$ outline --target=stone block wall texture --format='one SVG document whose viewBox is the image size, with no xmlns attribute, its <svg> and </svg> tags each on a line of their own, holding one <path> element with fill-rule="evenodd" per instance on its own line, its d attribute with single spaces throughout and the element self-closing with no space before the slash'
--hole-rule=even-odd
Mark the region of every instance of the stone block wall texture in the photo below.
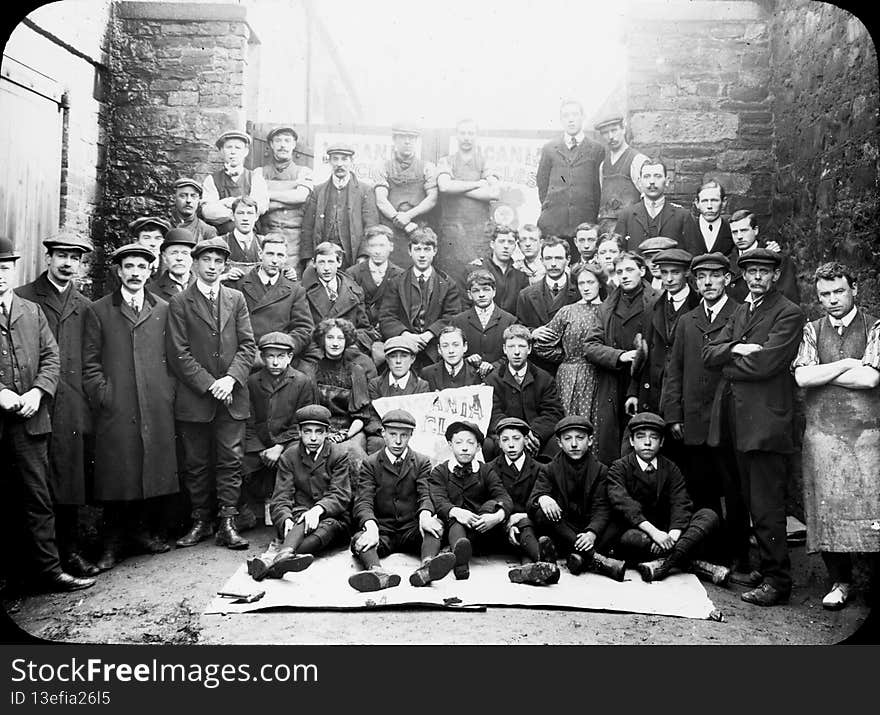
<svg viewBox="0 0 880 715">
<path fill-rule="evenodd" d="M 817 266 L 826 260 L 838 260 L 856 268 L 860 291 L 859 301 L 876 315 L 880 315 L 880 219 L 878 109 L 880 94 L 876 49 L 867 28 L 857 17 L 834 5 L 808 0 L 787 0 L 777 3 L 770 26 L 772 41 L 771 88 L 775 121 L 775 149 L 777 165 L 772 204 L 773 228 L 800 266 L 803 305 L 810 318 L 821 315 L 810 277 Z"/>
<path fill-rule="evenodd" d="M 109 255 L 113 248 L 130 240 L 127 223 L 140 215 L 166 215 L 171 209 L 171 186 L 180 175 L 201 179 L 221 166 L 214 140 L 225 130 L 246 128 L 246 79 L 250 29 L 245 20 L 245 7 L 227 4 L 127 2 L 117 4 L 110 25 L 110 141 L 108 149 L 104 217 L 100 242 L 104 250 L 95 271 L 96 288 L 102 289 Z"/>
</svg>

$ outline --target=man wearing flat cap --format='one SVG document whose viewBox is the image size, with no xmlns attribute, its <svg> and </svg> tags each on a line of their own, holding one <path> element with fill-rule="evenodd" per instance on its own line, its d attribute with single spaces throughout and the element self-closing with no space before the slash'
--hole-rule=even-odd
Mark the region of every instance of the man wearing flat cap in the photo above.
<svg viewBox="0 0 880 715">
<path fill-rule="evenodd" d="M 268 186 L 262 174 L 246 168 L 243 163 L 249 152 L 251 143 L 250 137 L 246 133 L 234 130 L 225 132 L 215 142 L 224 167 L 205 177 L 202 186 L 202 196 L 201 213 L 205 221 L 215 227 L 220 236 L 233 231 L 232 206 L 235 199 L 246 196 L 253 198 L 257 205 L 257 217 L 268 211 L 270 202 Z"/>
<path fill-rule="evenodd" d="M 417 422 L 412 414 L 402 408 L 387 411 L 381 420 L 384 448 L 368 457 L 362 465 L 355 489 L 353 512 L 355 525 L 360 530 L 351 538 L 350 551 L 365 570 L 351 576 L 348 583 L 358 591 L 367 592 L 395 586 L 400 583 L 400 576 L 383 570 L 379 560 L 395 552 L 420 554 L 421 566 L 410 577 L 410 584 L 421 588 L 446 576 L 455 564 L 455 556 L 448 552 L 439 554 L 444 525 L 436 516 L 430 493 L 429 477 L 431 466 L 429 458 L 407 447 Z"/>
<path fill-rule="evenodd" d="M 119 289 L 89 305 L 86 311 L 83 338 L 83 386 L 96 416 L 95 437 L 94 498 L 103 504 L 103 552 L 97 564 L 101 570 L 110 570 L 128 552 L 158 554 L 171 549 L 163 538 L 159 498 L 179 491 L 175 445 L 174 399 L 175 381 L 168 368 L 165 351 L 168 303 L 145 289 L 152 252 L 139 244 L 130 244 L 114 250 L 112 258 L 120 284 Z"/>
<path fill-rule="evenodd" d="M 43 241 L 46 251 L 46 270 L 32 282 L 15 289 L 16 294 L 37 304 L 42 308 L 58 346 L 61 365 L 59 382 L 52 403 L 52 432 L 49 438 L 49 484 L 55 510 L 56 536 L 65 571 L 81 576 L 94 576 L 98 570 L 83 557 L 78 545 L 79 507 L 86 504 L 88 499 L 85 474 L 87 443 L 85 437 L 92 434 L 91 412 L 82 387 L 82 338 L 85 312 L 90 302 L 78 289 L 76 280 L 80 273 L 83 255 L 93 250 L 91 243 L 78 234 L 65 232 L 53 236 Z"/>
<path fill-rule="evenodd" d="M 293 159 L 298 137 L 296 130 L 290 125 L 281 125 L 273 128 L 267 135 L 269 154 L 265 163 L 253 173 L 263 178 L 268 188 L 269 207 L 259 220 L 259 232 L 263 234 L 279 233 L 287 239 L 287 261 L 285 267 L 295 269 L 299 275 L 299 262 L 302 257 L 301 244 L 305 208 L 314 188 L 311 167 L 296 164 Z"/>
<path fill-rule="evenodd" d="M 390 260 L 402 268 L 409 268 L 413 263 L 408 251 L 410 234 L 421 224 L 430 223 L 431 212 L 438 200 L 436 169 L 433 163 L 423 160 L 416 155 L 416 149 L 421 133 L 420 127 L 413 122 L 399 121 L 391 126 L 393 148 L 392 155 L 383 165 L 377 175 L 375 190 L 376 202 L 382 223 L 394 229 L 394 247 Z"/>
<path fill-rule="evenodd" d="M 160 248 L 160 255 L 164 270 L 156 277 L 150 279 L 147 284 L 147 290 L 157 295 L 167 302 L 176 294 L 183 291 L 194 283 L 196 279 L 191 270 L 192 266 L 191 250 L 196 244 L 195 236 L 186 228 L 174 228 L 167 232 Z"/>
<path fill-rule="evenodd" d="M 780 254 L 759 247 L 738 258 L 750 291 L 743 304 L 738 307 L 716 339 L 703 346 L 702 355 L 707 368 L 721 369 L 722 377 L 715 394 L 707 443 L 717 447 L 725 436 L 734 443 L 745 500 L 751 515 L 758 544 L 763 582 L 754 589 L 743 594 L 741 599 L 757 605 L 770 606 L 788 601 L 791 589 L 791 571 L 786 539 L 786 473 L 785 456 L 795 451 L 792 421 L 794 386 L 789 367 L 797 354 L 804 322 L 802 310 L 776 290 L 775 283 L 779 279 L 781 258 Z M 738 568 L 745 573 L 752 571 L 746 563 Z"/>
<path fill-rule="evenodd" d="M 173 202 L 174 206 L 171 212 L 171 227 L 187 229 L 196 241 L 212 238 L 218 235 L 215 228 L 199 218 L 198 213 L 203 191 L 201 184 L 192 178 L 182 177 L 176 180 L 173 185 Z"/>
<path fill-rule="evenodd" d="M 629 146 L 626 140 L 626 126 L 622 114 L 608 114 L 597 121 L 594 126 L 607 146 L 605 156 L 599 167 L 599 176 L 601 191 L 598 220 L 607 221 L 616 222 L 622 209 L 638 202 L 641 196 L 639 184 L 640 167 L 648 157 Z"/>
<path fill-rule="evenodd" d="M 20 258 L 9 239 L 0 236 L 0 459 L 8 489 L 12 490 L 7 519 L 3 520 L 3 553 L 4 569 L 8 581 L 14 582 L 27 576 L 32 577 L 38 587 L 50 591 L 72 591 L 94 586 L 95 579 L 74 577 L 62 569 L 56 544 L 55 520 L 49 484 L 48 439 L 52 430 L 49 412 L 49 402 L 58 387 L 60 361 L 57 345 L 44 313 L 38 305 L 15 294 L 16 261 Z M 21 543 L 19 529 L 27 532 L 27 540 L 23 548 L 13 546 Z"/>
<path fill-rule="evenodd" d="M 366 257 L 365 230 L 379 223 L 375 193 L 369 185 L 359 181 L 353 170 L 354 148 L 347 143 L 338 142 L 328 145 L 326 152 L 331 171 L 330 178 L 315 189 L 306 206 L 303 224 L 303 242 L 300 259 L 304 264 L 314 256 L 314 247 L 325 241 L 336 244 L 342 249 L 344 257 L 342 268 L 347 269 Z"/>
<path fill-rule="evenodd" d="M 659 268 L 654 265 L 653 258 L 660 252 L 669 249 L 678 248 L 678 242 L 672 239 L 665 237 L 659 236 L 644 240 L 637 246 L 637 251 L 644 259 L 647 267 L 651 275 L 651 287 L 659 291 L 663 291 L 663 283 Z"/>
<path fill-rule="evenodd" d="M 782 253 L 779 244 L 775 241 L 759 241 L 759 230 L 755 213 L 746 208 L 733 213 L 730 218 L 730 226 L 734 248 L 728 255 L 730 262 L 732 278 L 728 290 L 729 295 L 740 302 L 745 300 L 749 292 L 748 283 L 740 266 L 740 258 L 761 247 L 780 254 L 779 275 L 774 284 L 775 289 L 795 304 L 800 304 L 800 292 L 797 279 L 797 268 L 790 256 Z"/>
<path fill-rule="evenodd" d="M 157 273 L 160 267 L 159 257 L 161 245 L 165 235 L 171 228 L 170 223 L 164 218 L 153 216 L 138 217 L 128 224 L 135 242 L 150 249 L 156 259 L 151 265 L 151 275 Z"/>
</svg>

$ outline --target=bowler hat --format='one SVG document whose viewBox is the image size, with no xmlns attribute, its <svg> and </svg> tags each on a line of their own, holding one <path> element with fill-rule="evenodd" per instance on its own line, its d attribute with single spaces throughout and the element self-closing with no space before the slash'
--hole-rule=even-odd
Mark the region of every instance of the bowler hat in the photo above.
<svg viewBox="0 0 880 715">
<path fill-rule="evenodd" d="M 171 229 L 171 224 L 166 220 L 160 217 L 154 216 L 140 217 L 130 222 L 128 226 L 134 235 L 150 226 L 154 226 L 160 229 L 163 235 Z"/>
<path fill-rule="evenodd" d="M 387 356 L 394 352 L 400 351 L 404 351 L 413 355 L 413 352 L 409 342 L 401 336 L 393 336 L 385 341 L 384 346 L 384 354 Z"/>
<path fill-rule="evenodd" d="M 630 433 L 634 433 L 638 428 L 650 428 L 662 433 L 666 425 L 665 421 L 657 414 L 650 412 L 639 412 L 632 416 L 628 424 L 628 429 Z"/>
<path fill-rule="evenodd" d="M 350 156 L 354 156 L 355 152 L 354 148 L 350 144 L 343 142 L 334 142 L 327 147 L 326 152 L 328 156 L 332 154 L 340 154 Z"/>
<path fill-rule="evenodd" d="M 265 334 L 258 340 L 258 349 L 261 351 L 265 349 L 272 348 L 293 351 L 295 347 L 293 340 L 288 334 L 278 331 L 274 331 Z"/>
<path fill-rule="evenodd" d="M 196 259 L 203 253 L 210 250 L 222 252 L 228 258 L 231 253 L 229 246 L 223 238 L 218 236 L 210 239 L 207 239 L 197 242 L 191 253 L 193 259 Z"/>
<path fill-rule="evenodd" d="M 420 136 L 422 133 L 421 127 L 416 122 L 408 120 L 400 120 L 393 123 L 391 127 L 391 134 L 406 134 Z"/>
<path fill-rule="evenodd" d="M 317 424 L 329 428 L 331 414 L 328 408 L 322 405 L 314 404 L 299 408 L 295 413 L 296 422 L 301 426 L 305 424 Z"/>
<path fill-rule="evenodd" d="M 520 431 L 523 435 L 527 435 L 531 432 L 531 428 L 527 422 L 519 418 L 513 417 L 505 417 L 496 424 L 495 432 L 500 435 L 501 432 L 505 429 L 515 429 Z"/>
<path fill-rule="evenodd" d="M 597 131 L 610 126 L 623 123 L 623 116 L 620 114 L 611 114 L 603 117 L 594 124 L 594 129 Z"/>
<path fill-rule="evenodd" d="M 770 265 L 777 269 L 780 265 L 782 259 L 780 254 L 769 250 L 765 248 L 756 248 L 738 257 L 737 261 L 739 266 L 743 266 L 752 263 Z"/>
<path fill-rule="evenodd" d="M 164 251 L 169 245 L 186 245 L 192 247 L 196 246 L 196 240 L 191 231 L 182 227 L 172 229 L 167 232 L 159 250 Z"/>
<path fill-rule="evenodd" d="M 21 255 L 14 251 L 13 245 L 11 240 L 5 237 L 0 237 L 0 261 L 14 261 L 19 259 Z"/>
<path fill-rule="evenodd" d="M 476 438 L 479 443 L 482 444 L 485 438 L 485 437 L 480 429 L 475 423 L 468 421 L 454 421 L 445 429 L 445 437 L 447 441 L 451 441 L 452 437 L 456 434 L 462 431 L 470 431 Z"/>
<path fill-rule="evenodd" d="M 251 142 L 250 136 L 244 132 L 236 130 L 233 130 L 222 133 L 215 142 L 216 149 L 222 149 L 224 143 L 229 139 L 239 139 L 245 142 L 249 146 Z"/>
<path fill-rule="evenodd" d="M 638 245 L 637 250 L 641 255 L 648 255 L 657 253 L 661 251 L 677 247 L 678 243 L 675 239 L 659 236 L 647 239 Z"/>
<path fill-rule="evenodd" d="M 652 263 L 657 266 L 667 264 L 689 267 L 692 261 L 693 257 L 688 251 L 678 248 L 670 248 L 658 252 L 652 259 Z"/>
<path fill-rule="evenodd" d="M 57 249 L 64 250 L 78 250 L 84 253 L 93 251 L 93 247 L 89 241 L 75 233 L 71 232 L 62 232 L 53 235 L 43 241 L 43 245 L 49 250 Z"/>
<path fill-rule="evenodd" d="M 202 185 L 194 179 L 187 177 L 182 177 L 173 182 L 173 188 L 175 191 L 184 187 L 191 187 L 196 190 L 201 197 L 203 190 Z"/>
<path fill-rule="evenodd" d="M 726 271 L 730 271 L 730 260 L 720 252 L 713 252 L 694 257 L 691 263 L 691 270 L 694 272 L 699 269 L 721 269 Z"/>
<path fill-rule="evenodd" d="M 152 263 L 156 257 L 150 249 L 138 243 L 130 243 L 116 248 L 111 255 L 111 259 L 113 263 L 120 263 L 122 259 L 128 256 L 139 256 L 147 259 L 148 263 Z"/>
<path fill-rule="evenodd" d="M 415 429 L 416 423 L 415 419 L 411 413 L 402 409 L 393 409 L 386 413 L 381 419 L 382 427 L 398 427 L 410 429 Z"/>
<path fill-rule="evenodd" d="M 554 433 L 557 436 L 566 430 L 575 428 L 583 430 L 590 434 L 594 434 L 594 427 L 588 418 L 578 415 L 569 415 L 559 420 L 555 426 Z"/>
<path fill-rule="evenodd" d="M 298 141 L 298 134 L 292 126 L 288 125 L 281 125 L 270 130 L 267 135 L 267 142 L 271 142 L 274 137 L 278 134 L 287 133 L 292 135 L 294 139 Z"/>
</svg>

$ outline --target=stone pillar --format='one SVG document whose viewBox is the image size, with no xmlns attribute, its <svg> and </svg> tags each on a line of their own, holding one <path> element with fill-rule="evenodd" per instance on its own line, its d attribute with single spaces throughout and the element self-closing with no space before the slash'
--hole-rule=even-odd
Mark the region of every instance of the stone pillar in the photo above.
<svg viewBox="0 0 880 715">
<path fill-rule="evenodd" d="M 660 3 L 635 0 L 627 24 L 627 104 L 633 144 L 646 154 L 663 158 L 672 174 L 671 198 L 689 208 L 700 185 L 711 177 L 720 180 L 729 197 L 726 209 L 729 214 L 741 207 L 753 208 L 761 220 L 768 217 L 774 165 L 771 99 L 769 94 L 770 56 L 768 25 L 766 13 L 757 2 L 713 0 L 672 0 Z"/>
<path fill-rule="evenodd" d="M 229 4 L 145 2 L 116 3 L 110 29 L 110 128 L 102 230 L 95 232 L 103 256 L 130 239 L 126 224 L 139 215 L 167 215 L 171 208 L 171 187 L 175 179 L 184 175 L 200 180 L 221 165 L 213 142 L 226 129 L 245 129 L 249 43 L 257 42 L 246 21 L 246 7 Z M 106 266 L 106 257 L 94 268 L 96 284 L 102 282 L 101 268 Z"/>
</svg>

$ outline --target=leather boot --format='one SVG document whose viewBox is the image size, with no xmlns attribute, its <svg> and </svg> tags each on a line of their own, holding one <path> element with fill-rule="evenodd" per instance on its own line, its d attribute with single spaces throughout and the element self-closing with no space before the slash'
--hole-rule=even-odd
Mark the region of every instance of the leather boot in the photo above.
<svg viewBox="0 0 880 715">
<path fill-rule="evenodd" d="M 696 548 L 718 523 L 718 517 L 714 512 L 708 509 L 701 509 L 695 514 L 687 528 L 683 532 L 664 560 L 663 564 L 656 569 L 653 574 L 653 580 L 661 580 L 667 576 L 672 568 L 681 567 L 689 562 L 691 554 Z"/>
<path fill-rule="evenodd" d="M 619 582 L 623 582 L 625 574 L 625 562 L 623 561 L 604 556 L 597 553 L 593 553 L 592 559 L 586 566 L 587 570 L 610 578 Z"/>
<path fill-rule="evenodd" d="M 409 580 L 410 584 L 415 587 L 422 587 L 427 586 L 432 582 L 444 578 L 455 566 L 456 562 L 456 558 L 454 554 L 450 552 L 443 552 L 425 561 L 422 566 L 410 575 Z"/>
<path fill-rule="evenodd" d="M 455 579 L 460 580 L 467 580 L 469 577 L 469 561 L 472 556 L 472 546 L 470 541 L 466 536 L 458 539 L 453 547 L 452 552 L 456 558 L 456 562 L 453 571 Z"/>
<path fill-rule="evenodd" d="M 172 547 L 161 538 L 144 530 L 139 530 L 131 536 L 130 541 L 137 551 L 149 554 L 157 554 L 169 552 Z"/>
<path fill-rule="evenodd" d="M 387 572 L 380 568 L 368 569 L 351 575 L 348 580 L 350 586 L 360 592 L 372 592 L 398 586 L 401 580 L 399 575 Z"/>
<path fill-rule="evenodd" d="M 80 553 L 75 550 L 65 555 L 64 564 L 64 571 L 78 577 L 93 577 L 100 573 L 100 569 L 95 565 L 90 562 Z"/>
<path fill-rule="evenodd" d="M 645 582 L 651 582 L 655 580 L 658 580 L 656 574 L 666 562 L 666 559 L 662 558 L 636 564 L 636 569 Z M 666 572 L 668 573 L 668 568 Z"/>
<path fill-rule="evenodd" d="M 560 572 L 557 564 L 545 562 L 535 562 L 513 568 L 508 571 L 508 577 L 512 583 L 519 583 L 537 585 L 550 585 L 559 582 Z"/>
<path fill-rule="evenodd" d="M 122 560 L 121 553 L 121 544 L 116 541 L 108 541 L 104 546 L 100 557 L 96 564 L 97 569 L 102 572 L 110 570 Z"/>
<path fill-rule="evenodd" d="M 714 585 L 726 586 L 730 577 L 731 572 L 729 568 L 702 560 L 693 560 L 691 563 L 691 571 L 699 577 L 708 578 Z"/>
<path fill-rule="evenodd" d="M 266 561 L 262 556 L 255 556 L 247 560 L 247 570 L 249 575 L 256 581 L 262 581 L 266 576 L 269 568 L 271 564 Z"/>
<path fill-rule="evenodd" d="M 281 579 L 287 572 L 299 572 L 309 567 L 314 560 L 313 554 L 297 554 L 293 548 L 289 547 L 284 547 L 276 554 L 271 563 L 266 574 L 267 578 Z"/>
<path fill-rule="evenodd" d="M 235 516 L 228 516 L 226 517 L 221 517 L 219 526 L 215 535 L 215 543 L 221 546 L 225 546 L 230 549 L 239 550 L 247 549 L 250 543 L 241 537 L 238 533 L 235 527 Z"/>
<path fill-rule="evenodd" d="M 542 561 L 550 563 L 557 563 L 557 554 L 555 545 L 551 538 L 547 536 L 541 536 L 538 540 L 540 559 Z"/>
<path fill-rule="evenodd" d="M 196 519 L 188 533 L 176 541 L 176 545 L 181 548 L 193 546 L 211 537 L 213 533 L 212 525 L 207 521 L 200 519 Z"/>
</svg>

